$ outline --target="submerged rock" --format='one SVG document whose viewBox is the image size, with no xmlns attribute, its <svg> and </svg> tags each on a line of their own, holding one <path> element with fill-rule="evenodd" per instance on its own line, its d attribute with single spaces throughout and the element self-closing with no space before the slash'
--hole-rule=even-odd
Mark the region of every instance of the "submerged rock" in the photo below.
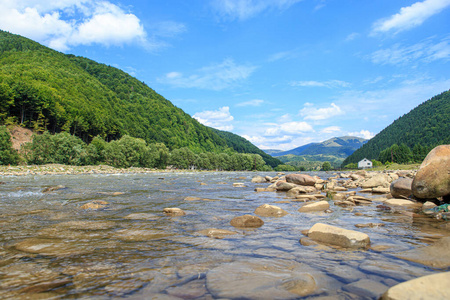
<svg viewBox="0 0 450 300">
<path fill-rule="evenodd" d="M 209 237 L 221 239 L 228 235 L 233 235 L 237 234 L 236 232 L 222 229 L 211 228 L 209 229 L 202 230 L 197 232 L 198 234 L 205 235 Z"/>
<path fill-rule="evenodd" d="M 331 289 L 335 286 L 335 281 L 305 264 L 299 263 L 294 261 L 286 260 L 253 259 L 245 261 L 238 261 L 221 265 L 207 273 L 207 288 L 215 298 L 238 299 L 296 299 L 307 296 L 321 290 L 325 286 Z"/>
<path fill-rule="evenodd" d="M 115 237 L 120 240 L 130 242 L 136 242 L 152 240 L 164 238 L 168 236 L 170 236 L 170 234 L 165 231 L 160 230 L 138 229 L 123 229 L 116 232 Z"/>
<path fill-rule="evenodd" d="M 245 216 L 240 216 L 233 218 L 230 222 L 230 223 L 233 227 L 242 228 L 257 228 L 261 227 L 264 223 L 264 221 L 259 218 L 260 217 L 249 215 L 243 215 Z"/>
<path fill-rule="evenodd" d="M 42 189 L 42 193 L 46 193 L 56 191 L 61 189 L 65 189 L 65 186 L 61 185 L 56 185 L 58 186 L 54 186 L 48 187 L 43 190 Z"/>
<path fill-rule="evenodd" d="M 95 249 L 77 241 L 69 241 L 58 239 L 28 238 L 14 245 L 17 250 L 29 253 L 51 256 L 63 257 L 67 256 L 85 254 L 92 252 Z"/>
<path fill-rule="evenodd" d="M 396 257 L 406 260 L 411 261 L 425 265 L 435 268 L 446 268 L 450 267 L 450 237 L 444 237 L 439 240 L 432 245 L 418 248 L 401 252 L 395 254 Z"/>
<path fill-rule="evenodd" d="M 181 209 L 179 208 L 164 208 L 163 211 L 166 216 L 183 216 L 187 214 Z"/>
<path fill-rule="evenodd" d="M 267 204 L 264 204 L 260 206 L 253 212 L 257 215 L 264 217 L 282 217 L 288 214 L 286 211 L 281 208 L 280 207 Z"/>
<path fill-rule="evenodd" d="M 441 197 L 450 195 L 450 145 L 442 145 L 431 150 L 422 163 L 412 183 L 412 191 L 415 197 L 422 199 Z"/>
<path fill-rule="evenodd" d="M 93 201 L 85 204 L 80 207 L 81 209 L 88 210 L 101 210 L 107 208 L 109 204 L 108 202 L 101 200 L 95 200 Z"/>
<path fill-rule="evenodd" d="M 308 232 L 308 237 L 316 241 L 338 246 L 346 248 L 367 248 L 370 244 L 370 239 L 368 235 L 357 231 L 349 230 L 325 224 L 320 223 L 316 223 Z"/>
<path fill-rule="evenodd" d="M 450 272 L 445 272 L 425 276 L 410 280 L 399 284 L 392 287 L 382 295 L 381 300 L 400 300 L 407 299 L 411 300 L 430 299 L 438 300 L 439 299 L 448 299 L 449 295 L 448 290 L 450 283 Z"/>
</svg>

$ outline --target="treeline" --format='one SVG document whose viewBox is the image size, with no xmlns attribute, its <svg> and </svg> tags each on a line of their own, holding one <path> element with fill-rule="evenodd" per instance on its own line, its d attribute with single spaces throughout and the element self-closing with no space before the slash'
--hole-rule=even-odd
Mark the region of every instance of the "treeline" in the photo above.
<svg viewBox="0 0 450 300">
<path fill-rule="evenodd" d="M 351 155 L 344 160 L 343 164 L 344 166 L 350 163 L 356 163 L 364 158 L 371 159 L 377 159 L 381 154 L 381 152 L 395 145 L 405 145 L 413 152 L 416 147 L 423 147 L 430 149 L 442 144 L 450 144 L 450 91 L 446 91 L 426 101 L 398 119 L 379 133 Z M 416 153 L 421 151 L 416 149 Z"/>
<path fill-rule="evenodd" d="M 265 171 L 272 170 L 258 154 L 228 153 L 202 153 L 196 154 L 187 147 L 176 149 L 170 151 L 163 143 L 156 143 L 148 144 L 142 139 L 125 135 L 119 139 L 108 142 L 98 136 L 94 138 L 90 144 L 84 143 L 81 139 L 66 132 L 58 133 L 53 135 L 48 132 L 41 134 L 34 134 L 31 142 L 22 146 L 20 153 L 12 149 L 10 135 L 5 126 L 0 126 L 0 164 L 14 164 L 23 163 L 40 165 L 55 163 L 69 165 L 92 165 L 105 164 L 120 168 L 138 167 L 164 169 L 169 166 L 173 168 L 185 169 L 237 171 L 244 170 L 256 170 Z"/>
<path fill-rule="evenodd" d="M 412 150 L 405 144 L 403 143 L 399 145 L 395 144 L 381 151 L 377 158 L 372 160 L 373 165 L 374 167 L 383 165 L 384 164 L 386 165 L 391 163 L 404 164 L 421 163 L 432 149 L 432 147 L 423 146 L 420 144 L 416 144 Z M 344 168 L 349 169 L 354 169 L 358 168 L 357 163 L 351 163 L 344 166 Z"/>
</svg>

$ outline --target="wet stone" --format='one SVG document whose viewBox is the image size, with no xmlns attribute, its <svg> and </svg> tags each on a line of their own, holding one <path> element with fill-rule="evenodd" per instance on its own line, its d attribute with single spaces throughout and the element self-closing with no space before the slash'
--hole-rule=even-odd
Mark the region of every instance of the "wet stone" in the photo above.
<svg viewBox="0 0 450 300">
<path fill-rule="evenodd" d="M 286 211 L 281 208 L 277 206 L 266 204 L 264 204 L 260 206 L 254 211 L 255 214 L 260 216 L 263 217 L 282 217 L 288 214 Z"/>
<path fill-rule="evenodd" d="M 156 230 L 136 229 L 121 229 L 123 230 L 119 230 L 115 233 L 114 237 L 120 240 L 128 242 L 138 242 L 159 239 L 164 238 L 170 236 L 171 234 L 161 230 Z"/>
<path fill-rule="evenodd" d="M 29 253 L 51 256 L 62 257 L 74 255 L 85 254 L 93 252 L 94 248 L 78 241 L 70 241 L 55 239 L 30 238 L 15 244 L 15 247 L 17 250 Z"/>
<path fill-rule="evenodd" d="M 376 299 L 377 298 L 385 292 L 388 288 L 387 286 L 379 282 L 367 279 L 362 279 L 358 281 L 350 284 L 348 284 L 342 287 L 343 290 L 359 296 L 362 297 L 367 297 L 372 299 Z"/>
<path fill-rule="evenodd" d="M 230 235 L 234 235 L 237 234 L 236 232 L 222 229 L 209 228 L 211 229 L 207 229 L 203 230 L 197 232 L 198 234 L 203 235 L 214 238 L 218 238 L 220 239 Z"/>
<path fill-rule="evenodd" d="M 450 267 L 450 237 L 444 237 L 432 245 L 423 247 L 419 247 L 415 249 L 405 251 L 393 254 L 398 258 L 419 263 L 435 268 L 445 268 Z"/>
<path fill-rule="evenodd" d="M 330 278 L 326 278 L 326 276 L 306 265 L 296 262 L 285 260 L 251 259 L 244 261 L 238 261 L 221 265 L 211 270 L 207 274 L 207 288 L 215 298 L 242 299 L 295 299 L 312 294 L 321 289 L 327 283 L 329 288 L 334 288 Z"/>
<path fill-rule="evenodd" d="M 156 220 L 160 218 L 158 215 L 149 213 L 133 213 L 124 217 L 124 219 L 137 220 Z"/>
<path fill-rule="evenodd" d="M 243 215 L 245 216 L 240 216 L 233 218 L 230 222 L 230 223 L 233 227 L 242 228 L 257 228 L 261 227 L 264 223 L 259 217 L 250 215 Z"/>
</svg>

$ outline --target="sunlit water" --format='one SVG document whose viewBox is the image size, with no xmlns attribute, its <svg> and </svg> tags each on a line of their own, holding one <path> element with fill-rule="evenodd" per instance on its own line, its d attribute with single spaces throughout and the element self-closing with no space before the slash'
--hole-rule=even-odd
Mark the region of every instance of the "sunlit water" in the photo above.
<svg viewBox="0 0 450 300">
<path fill-rule="evenodd" d="M 271 267 L 288 269 L 292 266 L 304 265 L 322 280 L 317 289 L 306 298 L 328 296 L 338 299 L 376 299 L 382 290 L 403 281 L 436 272 L 424 266 L 395 258 L 392 254 L 424 245 L 447 234 L 427 222 L 419 224 L 413 223 L 410 217 L 377 209 L 377 204 L 358 206 L 351 210 L 331 205 L 332 213 L 299 213 L 300 202 L 276 203 L 285 199 L 285 193 L 266 192 L 256 193 L 255 188 L 269 185 L 251 183 L 251 178 L 257 175 L 275 175 L 274 173 L 228 172 L 205 172 L 201 173 L 162 173 L 106 175 L 61 175 L 0 177 L 0 226 L 0 297 L 29 299 L 88 298 L 96 299 L 122 297 L 137 299 L 218 299 L 235 289 L 235 294 L 244 293 L 245 287 L 236 287 L 229 276 L 253 276 L 250 272 L 235 267 L 250 268 L 246 263 L 268 267 L 266 276 L 287 276 L 275 271 L 271 275 Z M 367 233 L 370 237 L 371 245 L 386 245 L 386 251 L 362 250 L 353 251 L 321 246 L 304 246 L 298 241 L 304 236 L 302 232 L 318 222 Z M 266 224 L 257 229 L 245 230 L 233 228 L 229 222 L 234 217 L 253 213 L 258 206 L 266 203 L 279 206 L 290 213 L 282 218 L 262 218 Z M 209 228 L 227 229 L 239 233 L 218 240 L 204 236 L 197 232 Z M 377 283 L 374 293 L 357 292 L 347 287 L 362 279 Z M 101 200 L 109 203 L 104 210 L 84 210 L 79 207 L 94 200 Z M 188 214 L 181 217 L 166 217 L 162 211 L 168 207 L 179 207 Z M 385 223 L 384 227 L 356 228 L 355 223 Z M 38 248 L 56 243 L 56 250 L 50 253 L 40 253 Z M 22 251 L 19 245 L 24 242 L 37 243 L 31 251 Z M 42 192 L 46 187 L 62 185 L 66 188 L 48 193 Z M 197 201 L 184 201 L 187 196 L 202 198 Z M 235 182 L 243 182 L 246 187 L 232 187 Z M 314 173 L 325 179 L 332 175 L 324 173 Z M 280 285 L 289 285 L 281 278 Z M 291 294 L 293 299 L 302 297 Z"/>
</svg>

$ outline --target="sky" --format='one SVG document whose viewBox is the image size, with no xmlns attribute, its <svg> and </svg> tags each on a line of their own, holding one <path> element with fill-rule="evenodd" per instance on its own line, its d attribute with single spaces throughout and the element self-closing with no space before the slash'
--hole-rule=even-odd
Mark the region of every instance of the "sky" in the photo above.
<svg viewBox="0 0 450 300">
<path fill-rule="evenodd" d="M 430 98 L 450 89 L 450 0 L 395 1 L 389 0 L 366 1 L 354 0 L 138 0 L 131 1 L 48 0 L 0 0 L 0 29 L 27 37 L 58 51 L 85 57 L 121 69 L 140 80 L 203 124 L 243 136 L 261 149 L 289 150 L 313 142 L 320 142 L 333 137 L 351 135 L 369 139 L 403 115 Z"/>
</svg>

